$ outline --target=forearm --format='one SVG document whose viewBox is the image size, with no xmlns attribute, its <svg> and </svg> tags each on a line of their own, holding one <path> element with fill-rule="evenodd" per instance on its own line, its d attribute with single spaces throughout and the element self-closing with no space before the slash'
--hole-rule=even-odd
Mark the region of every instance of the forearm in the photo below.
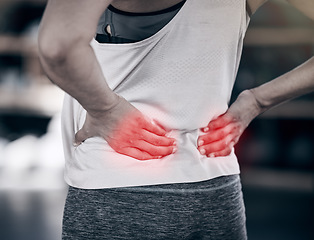
<svg viewBox="0 0 314 240">
<path fill-rule="evenodd" d="M 99 18 L 103 12 L 111 2 L 113 0 L 94 0 L 92 4 L 88 1 L 84 0 L 49 0 L 40 25 L 38 43 L 39 41 L 39 57 L 44 70 L 49 79 L 80 102 L 83 107 L 88 111 L 108 110 L 117 101 L 117 95 L 113 93 L 107 84 L 93 50 L 90 45 L 90 42 L 94 36 Z"/>
<path fill-rule="evenodd" d="M 75 48 L 65 49 L 61 56 L 52 58 L 45 57 L 45 54 L 40 54 L 40 59 L 44 70 L 51 81 L 80 102 L 80 103 L 86 110 L 91 111 L 106 110 L 116 103 L 117 97 L 108 86 L 107 84 L 95 55 L 91 47 L 87 44 L 76 45 Z"/>
<path fill-rule="evenodd" d="M 237 99 L 229 108 L 226 113 L 211 121 L 205 128 L 201 129 L 204 133 L 198 140 L 198 148 L 201 154 L 206 155 L 210 157 L 225 156 L 229 155 L 232 151 L 233 147 L 238 141 L 243 132 L 254 118 L 263 112 L 283 102 L 307 93 L 314 91 L 314 57 L 307 61 L 307 62 L 295 69 L 265 84 L 253 89 L 244 91 L 239 95 Z"/>
<path fill-rule="evenodd" d="M 308 93 L 314 91 L 314 57 L 313 57 L 303 64 L 289 72 L 275 79 L 260 86 L 250 90 L 253 94 L 255 98 L 259 108 L 260 113 L 264 112 L 271 108 L 284 102 Z"/>
</svg>

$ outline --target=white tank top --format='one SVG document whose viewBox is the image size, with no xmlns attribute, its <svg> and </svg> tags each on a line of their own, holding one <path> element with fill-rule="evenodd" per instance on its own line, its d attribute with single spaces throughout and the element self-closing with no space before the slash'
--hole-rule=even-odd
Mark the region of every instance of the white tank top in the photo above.
<svg viewBox="0 0 314 240">
<path fill-rule="evenodd" d="M 75 133 L 81 128 L 84 122 L 86 113 L 76 100 L 69 96 L 65 96 L 62 121 L 65 158 L 66 162 L 65 173 L 65 180 L 69 185 L 80 188 L 92 189 L 203 181 L 224 175 L 239 174 L 239 166 L 234 151 L 228 156 L 224 157 L 209 158 L 200 154 L 197 148 L 197 139 L 201 133 L 199 129 L 206 126 L 210 120 L 222 114 L 227 110 L 241 55 L 244 35 L 249 21 L 246 12 L 246 0 L 187 0 L 181 9 L 172 20 L 153 36 L 135 43 L 119 44 L 98 43 L 94 39 L 91 43 L 106 79 L 112 90 L 126 99 L 144 114 L 156 120 L 166 127 L 172 129 L 171 136 L 177 139 L 178 149 L 176 153 L 160 159 L 141 161 L 115 152 L 104 139 L 97 137 L 90 138 L 76 148 L 72 145 Z"/>
</svg>

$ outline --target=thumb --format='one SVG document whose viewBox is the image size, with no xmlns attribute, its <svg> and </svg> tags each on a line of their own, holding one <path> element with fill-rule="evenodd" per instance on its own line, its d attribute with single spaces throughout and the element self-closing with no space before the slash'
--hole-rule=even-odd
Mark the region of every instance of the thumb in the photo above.
<svg viewBox="0 0 314 240">
<path fill-rule="evenodd" d="M 88 133 L 84 128 L 84 127 L 78 131 L 75 135 L 75 137 L 73 145 L 76 147 L 78 146 L 88 138 L 88 134 L 86 133 Z"/>
</svg>

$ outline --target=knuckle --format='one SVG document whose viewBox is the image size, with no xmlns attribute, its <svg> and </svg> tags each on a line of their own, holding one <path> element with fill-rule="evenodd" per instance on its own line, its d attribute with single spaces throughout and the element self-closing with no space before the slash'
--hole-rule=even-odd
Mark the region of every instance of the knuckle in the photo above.
<svg viewBox="0 0 314 240">
<path fill-rule="evenodd" d="M 163 142 L 159 139 L 155 139 L 155 145 L 159 146 L 162 145 Z"/>
<path fill-rule="evenodd" d="M 222 157 L 223 156 L 227 156 L 230 155 L 231 151 L 231 148 L 229 148 L 221 152 Z"/>
<path fill-rule="evenodd" d="M 149 139 L 147 139 L 148 141 L 149 142 L 156 146 L 160 145 L 160 140 L 153 138 Z"/>
<path fill-rule="evenodd" d="M 228 152 L 230 151 L 221 151 L 223 152 L 216 153 L 216 156 L 223 157 L 228 156 L 231 152 L 232 151 Z"/>
<path fill-rule="evenodd" d="M 221 137 L 226 135 L 227 134 L 227 130 L 226 129 L 222 129 L 220 132 L 220 135 Z"/>
<path fill-rule="evenodd" d="M 157 146 L 162 144 L 162 142 L 161 138 L 160 138 L 157 136 L 151 135 L 153 136 L 150 136 L 146 137 L 147 142 L 149 142 L 153 144 L 153 145 L 157 145 Z"/>
<path fill-rule="evenodd" d="M 207 135 L 202 135 L 204 136 L 200 137 L 200 141 L 204 141 L 204 143 L 206 143 L 210 142 L 213 138 L 214 135 L 210 134 L 205 134 Z"/>
<path fill-rule="evenodd" d="M 211 129 L 215 129 L 219 127 L 217 126 L 219 126 L 217 122 L 213 122 L 209 124 L 209 128 Z"/>
<path fill-rule="evenodd" d="M 223 141 L 217 146 L 217 150 L 223 150 L 226 146 L 226 142 L 224 141 Z"/>
<path fill-rule="evenodd" d="M 156 148 L 149 146 L 151 147 L 147 147 L 146 151 L 150 154 L 153 155 L 159 154 L 158 153 L 158 152 Z"/>
<path fill-rule="evenodd" d="M 235 135 L 233 132 L 232 134 L 228 134 L 225 140 L 228 145 L 235 137 Z"/>
<path fill-rule="evenodd" d="M 229 149 L 226 151 L 226 155 L 230 155 L 232 151 L 233 150 Z"/>
<path fill-rule="evenodd" d="M 234 124 L 233 126 L 233 130 L 236 131 L 240 131 L 241 127 L 240 124 Z"/>
<path fill-rule="evenodd" d="M 146 121 L 144 119 L 143 120 L 141 116 L 135 116 L 134 121 L 136 127 L 142 128 L 147 125 Z"/>
<path fill-rule="evenodd" d="M 141 140 L 145 139 L 146 135 L 145 137 L 145 130 L 141 129 L 140 130 L 134 129 L 132 134 L 134 138 L 136 138 L 140 140 Z"/>
<path fill-rule="evenodd" d="M 224 140 L 224 142 L 223 140 L 219 147 L 219 150 L 223 150 L 229 147 L 229 145 L 228 141 Z"/>
<path fill-rule="evenodd" d="M 172 144 L 172 141 L 169 139 L 165 137 L 156 137 L 154 140 L 154 145 L 159 146 L 167 146 Z"/>
</svg>

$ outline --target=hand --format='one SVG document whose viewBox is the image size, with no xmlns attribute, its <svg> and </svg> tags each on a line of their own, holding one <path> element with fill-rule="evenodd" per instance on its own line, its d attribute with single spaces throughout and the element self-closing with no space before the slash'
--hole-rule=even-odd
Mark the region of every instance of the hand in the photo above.
<svg viewBox="0 0 314 240">
<path fill-rule="evenodd" d="M 234 146 L 239 140 L 240 137 L 249 124 L 256 116 L 260 114 L 262 110 L 257 103 L 253 93 L 249 90 L 245 90 L 247 91 L 242 92 L 237 99 L 224 114 L 213 120 L 204 128 L 200 130 L 206 134 L 199 137 L 198 140 L 198 149 L 202 155 L 205 155 L 209 157 L 215 157 L 226 156 L 230 154 Z"/>
<path fill-rule="evenodd" d="M 166 130 L 160 126 L 160 125 L 146 117 L 139 111 L 123 98 L 119 97 L 118 103 L 112 108 L 110 110 L 94 112 L 87 112 L 85 123 L 81 129 L 75 134 L 75 145 L 79 145 L 88 138 L 95 136 L 103 137 L 114 150 L 119 153 L 125 155 L 141 160 L 158 159 L 173 153 L 176 151 L 176 144 L 175 139 L 166 136 Z"/>
</svg>

